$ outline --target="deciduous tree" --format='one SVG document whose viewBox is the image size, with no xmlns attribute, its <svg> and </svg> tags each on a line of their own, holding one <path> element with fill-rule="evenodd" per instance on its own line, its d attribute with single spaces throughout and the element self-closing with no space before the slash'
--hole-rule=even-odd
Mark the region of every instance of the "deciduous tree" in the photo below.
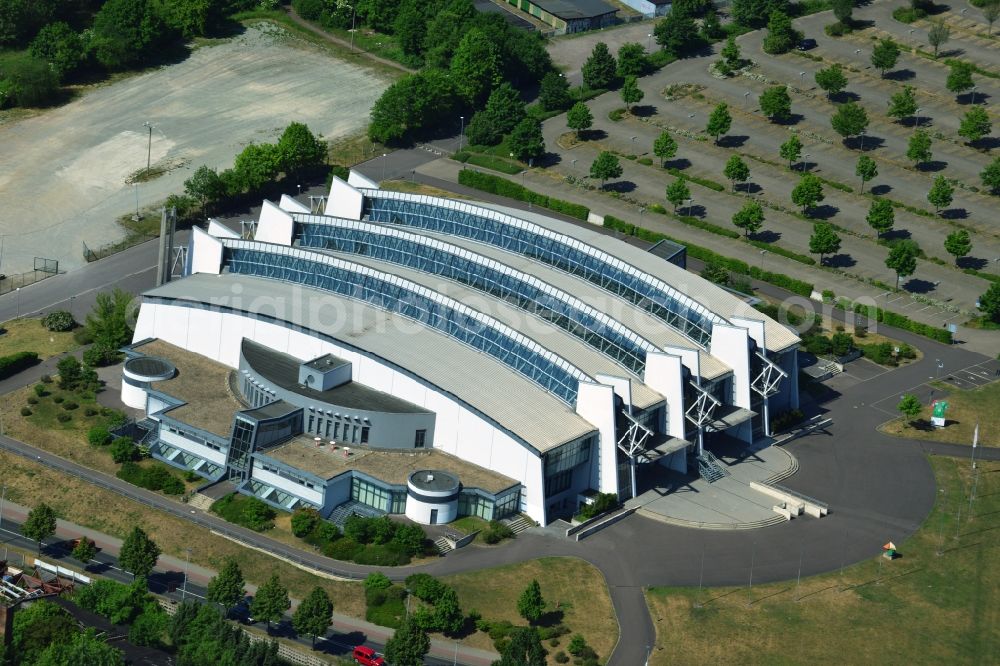
<svg viewBox="0 0 1000 666">
<path fill-rule="evenodd" d="M 386 660 L 394 666 L 423 666 L 424 658 L 430 649 L 430 641 L 426 632 L 408 618 L 403 620 L 400 627 L 396 629 L 393 635 L 386 643 Z"/>
<path fill-rule="evenodd" d="M 866 155 L 860 155 L 856 165 L 856 174 L 861 180 L 861 185 L 860 192 L 863 194 L 865 182 L 873 180 L 878 174 L 877 165 L 875 161 Z"/>
<path fill-rule="evenodd" d="M 801 177 L 799 181 L 793 189 L 791 196 L 792 202 L 801 207 L 805 214 L 810 208 L 824 199 L 822 183 L 819 178 L 812 174 L 806 174 Z"/>
<path fill-rule="evenodd" d="M 915 94 L 915 90 L 913 86 L 904 86 L 903 90 L 891 95 L 887 114 L 899 121 L 911 117 L 917 112 L 917 104 Z"/>
<path fill-rule="evenodd" d="M 644 92 L 638 87 L 636 76 L 626 76 L 620 91 L 621 98 L 626 105 L 626 109 L 630 111 L 631 105 L 636 104 L 642 100 L 644 96 Z"/>
<path fill-rule="evenodd" d="M 775 86 L 767 88 L 761 95 L 759 103 L 761 110 L 767 117 L 773 121 L 786 121 L 791 115 L 791 100 L 786 86 Z"/>
<path fill-rule="evenodd" d="M 867 128 L 869 123 L 869 119 L 865 109 L 855 102 L 848 102 L 838 106 L 837 110 L 831 118 L 831 125 L 834 130 L 846 139 L 862 134 Z"/>
<path fill-rule="evenodd" d="M 617 178 L 621 176 L 623 172 L 619 159 L 613 153 L 606 151 L 602 151 L 594 161 L 590 168 L 590 176 L 601 180 L 602 189 L 608 179 Z"/>
<path fill-rule="evenodd" d="M 120 566 L 137 577 L 147 577 L 155 566 L 161 551 L 158 545 L 137 525 L 126 537 L 121 546 L 118 559 Z"/>
<path fill-rule="evenodd" d="M 518 611 L 522 618 L 533 624 L 537 622 L 541 617 L 544 611 L 545 603 L 541 593 L 540 586 L 537 580 L 532 580 L 522 593 L 518 599 L 517 605 Z"/>
<path fill-rule="evenodd" d="M 957 95 L 973 88 L 974 84 L 973 78 L 974 66 L 970 63 L 963 61 L 954 61 L 951 64 L 949 73 L 946 80 L 946 88 Z"/>
<path fill-rule="evenodd" d="M 48 505 L 44 503 L 40 503 L 30 511 L 25 521 L 21 527 L 21 531 L 24 536 L 36 542 L 37 550 L 40 554 L 41 542 L 55 534 L 56 528 L 56 516 L 54 510 Z"/>
<path fill-rule="evenodd" d="M 877 198 L 872 201 L 866 220 L 870 227 L 875 231 L 878 238 L 890 231 L 894 225 L 894 208 L 888 199 Z"/>
<path fill-rule="evenodd" d="M 733 155 L 728 159 L 724 169 L 724 176 L 732 182 L 732 190 L 735 191 L 736 182 L 743 182 L 748 180 L 750 176 L 750 172 L 749 168 L 739 155 Z"/>
<path fill-rule="evenodd" d="M 761 204 L 756 201 L 749 201 L 743 205 L 743 207 L 733 215 L 732 223 L 737 227 L 744 230 L 746 239 L 752 234 L 755 234 L 762 228 L 765 217 Z"/>
<path fill-rule="evenodd" d="M 605 42 L 598 42 L 594 47 L 591 54 L 583 64 L 581 71 L 585 87 L 592 89 L 605 89 L 611 87 L 617 75 L 617 63 Z"/>
<path fill-rule="evenodd" d="M 266 582 L 257 589 L 250 606 L 250 611 L 255 619 L 262 619 L 266 621 L 269 630 L 272 622 L 278 622 L 284 613 L 290 606 L 287 589 L 282 584 L 277 574 L 273 574 Z"/>
<path fill-rule="evenodd" d="M 915 272 L 917 265 L 918 248 L 914 242 L 908 239 L 904 239 L 894 244 L 891 248 L 885 262 L 886 267 L 894 271 L 896 275 L 896 281 L 895 288 L 898 289 L 900 277 L 910 276 Z"/>
<path fill-rule="evenodd" d="M 916 165 L 932 160 L 932 150 L 931 152 L 932 140 L 930 134 L 925 130 L 919 129 L 909 138 L 906 156 Z"/>
<path fill-rule="evenodd" d="M 567 125 L 570 129 L 574 130 L 578 139 L 580 138 L 583 132 L 590 129 L 593 123 L 593 117 L 589 109 L 585 103 L 581 102 L 577 102 L 571 107 L 567 113 Z"/>
<path fill-rule="evenodd" d="M 900 49 L 898 44 L 890 38 L 883 38 L 874 46 L 871 56 L 871 62 L 874 67 L 879 70 L 882 77 L 896 65 L 900 53 Z"/>
<path fill-rule="evenodd" d="M 908 422 L 916 418 L 922 410 L 922 406 L 918 398 L 912 394 L 905 394 L 898 403 L 897 408 L 901 415 L 906 418 Z"/>
<path fill-rule="evenodd" d="M 788 15 L 781 11 L 772 11 L 769 17 L 767 34 L 763 41 L 763 50 L 770 54 L 779 54 L 789 52 L 801 39 L 803 35 L 794 29 Z"/>
<path fill-rule="evenodd" d="M 730 35 L 727 39 L 725 44 L 721 50 L 720 53 L 726 64 L 732 69 L 737 69 L 742 63 L 741 51 L 739 46 L 736 41 L 734 36 Z"/>
<path fill-rule="evenodd" d="M 992 26 L 1000 16 L 1000 0 L 989 0 L 982 9 L 984 17 L 988 24 L 988 37 L 992 37 Z"/>
<path fill-rule="evenodd" d="M 953 199 L 954 187 L 950 184 L 945 176 L 939 174 L 935 179 L 928 193 L 927 198 L 930 203 L 935 206 L 935 210 L 938 211 L 950 205 Z"/>
<path fill-rule="evenodd" d="M 697 28 L 693 17 L 687 11 L 674 9 L 656 24 L 654 28 L 654 35 L 658 44 L 667 52 L 677 57 L 684 56 L 699 39 Z"/>
<path fill-rule="evenodd" d="M 539 103 L 544 110 L 549 111 L 564 110 L 572 105 L 572 98 L 569 92 L 570 88 L 566 77 L 556 72 L 550 72 L 543 77 L 540 85 L 539 94 Z"/>
<path fill-rule="evenodd" d="M 935 60 L 938 56 L 940 47 L 950 40 L 950 29 L 940 20 L 933 23 L 932 27 L 928 30 L 928 41 L 935 51 L 933 53 Z"/>
<path fill-rule="evenodd" d="M 242 572 L 235 558 L 227 558 L 222 568 L 208 583 L 206 595 L 206 599 L 210 602 L 219 604 L 228 612 L 246 597 L 245 583 Z"/>
<path fill-rule="evenodd" d="M 325 164 L 327 156 L 327 148 L 324 142 L 310 131 L 307 125 L 297 122 L 292 122 L 286 127 L 278 141 L 277 147 L 281 170 L 288 174 L 292 174 Z"/>
<path fill-rule="evenodd" d="M 958 130 L 958 134 L 967 140 L 970 144 L 975 143 L 987 136 L 992 132 L 992 126 L 990 116 L 982 106 L 976 105 L 966 112 L 961 122 Z"/>
<path fill-rule="evenodd" d="M 717 105 L 711 113 L 706 126 L 706 133 L 713 137 L 717 145 L 719 138 L 728 132 L 731 126 L 732 119 L 727 104 L 723 102 Z"/>
<path fill-rule="evenodd" d="M 841 246 L 841 239 L 831 224 L 824 222 L 818 222 L 814 225 L 814 229 L 809 240 L 809 251 L 820 255 L 820 265 L 823 264 L 825 255 L 838 252 Z"/>
<path fill-rule="evenodd" d="M 500 52 L 496 44 L 485 31 L 477 27 L 472 27 L 463 36 L 456 49 L 450 65 L 451 75 L 458 93 L 467 105 L 473 108 L 479 108 L 485 103 L 493 89 L 502 82 L 502 64 Z"/>
<path fill-rule="evenodd" d="M 298 634 L 305 634 L 310 636 L 314 648 L 316 637 L 324 635 L 332 623 L 333 604 L 325 590 L 317 586 L 313 588 L 303 601 L 299 605 L 293 615 L 292 620 L 293 627 Z"/>
<path fill-rule="evenodd" d="M 536 117 L 526 117 L 517 124 L 508 136 L 507 145 L 516 158 L 525 162 L 542 156 L 545 152 L 545 146 L 541 123 Z"/>
<path fill-rule="evenodd" d="M 676 141 L 668 131 L 663 131 L 654 142 L 653 149 L 654 154 L 661 159 L 661 168 L 664 164 L 665 160 L 673 158 L 676 155 L 678 146 Z"/>
<path fill-rule="evenodd" d="M 646 51 L 642 44 L 635 42 L 628 42 L 621 45 L 618 50 L 616 71 L 619 78 L 624 79 L 630 76 L 636 77 L 644 75 L 648 67 L 648 63 Z"/>
<path fill-rule="evenodd" d="M 71 552 L 71 556 L 81 562 L 86 566 L 96 555 L 97 550 L 94 542 L 87 537 L 81 537 Z"/>
<path fill-rule="evenodd" d="M 948 234 L 944 242 L 944 247 L 947 252 L 955 257 L 956 263 L 961 258 L 969 255 L 972 248 L 972 243 L 970 235 L 967 230 L 961 229 Z"/>
<path fill-rule="evenodd" d="M 838 64 L 834 64 L 826 68 L 819 70 L 815 75 L 815 80 L 818 86 L 826 92 L 829 98 L 842 91 L 843 91 L 847 84 L 847 79 L 843 72 L 842 67 Z"/>
<path fill-rule="evenodd" d="M 779 153 L 782 158 L 788 160 L 788 166 L 790 170 L 793 163 L 799 159 L 802 153 L 803 146 L 797 135 L 793 134 L 788 140 L 781 144 Z"/>
<path fill-rule="evenodd" d="M 1000 157 L 996 157 L 981 173 L 980 176 L 984 187 L 988 188 L 994 194 L 1000 193 Z"/>
<path fill-rule="evenodd" d="M 678 207 L 686 200 L 690 198 L 690 191 L 683 178 L 678 178 L 666 187 L 666 199 L 673 205 L 675 214 Z"/>
<path fill-rule="evenodd" d="M 979 299 L 979 309 L 988 320 L 995 322 L 1000 323 L 1000 283 L 994 282 L 990 286 Z"/>
</svg>

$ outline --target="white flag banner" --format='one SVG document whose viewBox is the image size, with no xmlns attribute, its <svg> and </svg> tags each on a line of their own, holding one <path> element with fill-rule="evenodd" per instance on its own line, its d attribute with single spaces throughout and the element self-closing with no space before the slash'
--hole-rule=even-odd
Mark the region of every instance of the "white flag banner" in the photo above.
<svg viewBox="0 0 1000 666">
<path fill-rule="evenodd" d="M 978 438 L 979 424 L 977 423 L 974 430 L 974 436 L 972 446 L 976 447 L 978 443 Z"/>
</svg>

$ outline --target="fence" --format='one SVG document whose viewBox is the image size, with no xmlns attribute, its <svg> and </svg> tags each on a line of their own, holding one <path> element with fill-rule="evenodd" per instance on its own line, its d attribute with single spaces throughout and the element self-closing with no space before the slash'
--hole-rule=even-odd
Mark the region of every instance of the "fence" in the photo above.
<svg viewBox="0 0 1000 666">
<path fill-rule="evenodd" d="M 158 234 L 131 234 L 119 241 L 103 245 L 96 248 L 90 248 L 84 240 L 82 243 L 84 259 L 89 263 L 102 259 L 148 241 L 158 238 Z"/>
<path fill-rule="evenodd" d="M 38 282 L 59 273 L 59 264 L 58 260 L 50 259 L 39 257 L 34 257 L 34 269 L 23 273 L 0 277 L 0 295 L 14 291 L 28 285 Z"/>
</svg>

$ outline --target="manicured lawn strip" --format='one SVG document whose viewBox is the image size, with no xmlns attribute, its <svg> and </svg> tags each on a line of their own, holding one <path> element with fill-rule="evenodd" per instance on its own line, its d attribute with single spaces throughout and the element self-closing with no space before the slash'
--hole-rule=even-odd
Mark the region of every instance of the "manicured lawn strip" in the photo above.
<svg viewBox="0 0 1000 666">
<path fill-rule="evenodd" d="M 935 382 L 934 385 L 941 389 L 941 394 L 949 406 L 946 412 L 947 427 L 938 429 L 929 427 L 932 408 L 926 406 L 915 421 L 916 425 L 909 425 L 902 418 L 891 421 L 882 427 L 882 431 L 890 434 L 913 439 L 971 445 L 976 424 L 980 427 L 979 446 L 1000 446 L 1000 381 L 976 389 L 968 390 L 959 390 L 948 384 Z"/>
<path fill-rule="evenodd" d="M 76 349 L 79 345 L 74 341 L 72 332 L 50 332 L 42 326 L 40 319 L 28 318 L 23 318 L 6 322 L 0 325 L 5 332 L 0 335 L 0 356 L 5 356 L 24 351 L 36 352 L 41 360 Z"/>
<path fill-rule="evenodd" d="M 574 633 L 582 634 L 603 660 L 607 659 L 618 638 L 618 626 L 604 579 L 600 572 L 587 562 L 573 558 L 542 558 L 517 564 L 444 577 L 440 579 L 455 588 L 463 611 L 477 610 L 485 619 L 492 621 L 507 620 L 518 626 L 526 624 L 517 612 L 517 599 L 532 579 L 538 580 L 549 612 L 561 604 L 564 611 L 562 622 Z M 466 640 L 468 644 L 485 649 L 492 649 L 491 638 L 482 632 L 476 632 Z M 551 647 L 546 640 L 544 646 L 550 653 L 549 664 L 554 664 L 553 655 L 568 646 L 569 636 L 563 636 L 558 647 Z"/>
<path fill-rule="evenodd" d="M 969 494 L 973 481 L 969 461 L 935 457 L 931 459 L 940 492 L 934 510 L 922 528 L 906 542 L 895 542 L 903 556 L 892 562 L 875 557 L 845 569 L 842 580 L 837 572 L 804 579 L 798 589 L 795 581 L 754 586 L 749 607 L 746 587 L 698 589 L 692 588 L 652 588 L 646 595 L 657 631 L 657 645 L 651 661 L 653 665 L 719 663 L 762 664 L 979 663 L 1000 651 L 1000 623 L 996 622 L 1000 599 L 1000 575 L 994 559 L 1000 536 L 1000 463 L 992 462 L 981 465 L 972 521 L 968 521 Z M 960 530 L 956 520 L 959 506 L 963 506 Z"/>
</svg>

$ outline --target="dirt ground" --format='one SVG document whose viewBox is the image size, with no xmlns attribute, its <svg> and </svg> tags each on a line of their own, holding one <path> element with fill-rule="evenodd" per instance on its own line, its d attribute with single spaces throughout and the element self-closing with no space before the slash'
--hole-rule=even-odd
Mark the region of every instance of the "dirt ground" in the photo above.
<svg viewBox="0 0 1000 666">
<path fill-rule="evenodd" d="M 557 37 L 551 40 L 547 48 L 554 62 L 575 85 L 579 83 L 580 69 L 598 42 L 606 42 L 612 53 L 616 55 L 621 44 L 628 42 L 637 42 L 648 48 L 657 47 L 648 35 L 652 33 L 655 23 L 647 20 L 635 23 L 617 25 L 611 28 Z"/>
<path fill-rule="evenodd" d="M 95 246 L 118 239 L 121 233 L 114 219 L 139 205 L 145 208 L 182 189 L 184 180 L 201 164 L 224 169 L 247 143 L 273 141 L 289 122 L 300 121 L 330 139 L 363 129 L 371 106 L 389 82 L 382 74 L 335 59 L 322 50 L 293 37 L 272 23 L 257 23 L 233 39 L 195 49 L 185 61 L 91 90 L 70 104 L 0 126 L 0 235 L 5 237 L 2 272 L 10 274 L 30 269 L 35 255 L 59 260 L 61 269 L 71 269 L 83 263 L 82 242 Z M 125 181 L 146 164 L 148 134 L 142 123 L 152 122 L 151 163 L 169 169 L 165 175 L 134 187 Z"/>
</svg>

